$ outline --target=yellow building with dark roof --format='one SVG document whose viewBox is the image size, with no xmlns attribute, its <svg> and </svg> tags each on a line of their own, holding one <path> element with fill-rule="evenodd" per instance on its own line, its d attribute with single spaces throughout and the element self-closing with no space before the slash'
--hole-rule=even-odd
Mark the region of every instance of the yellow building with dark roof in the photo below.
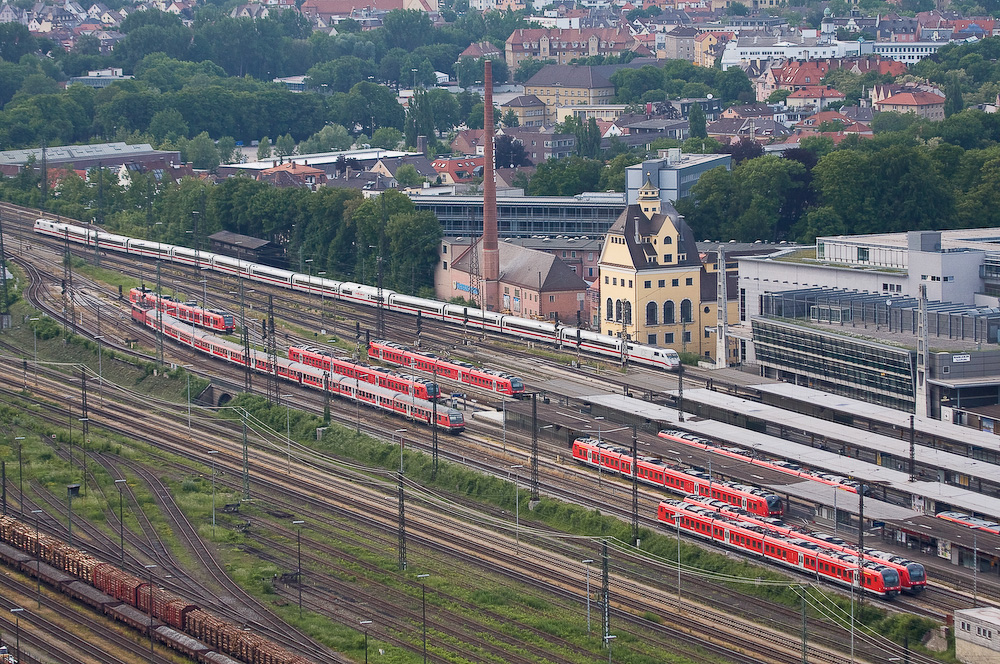
<svg viewBox="0 0 1000 664">
<path fill-rule="evenodd" d="M 600 261 L 600 332 L 615 336 L 625 336 L 639 343 L 669 347 L 680 352 L 696 353 L 707 359 L 714 359 L 716 353 L 717 265 L 704 263 L 691 230 L 671 204 L 660 200 L 659 191 L 647 176 L 645 184 L 639 189 L 636 203 L 629 205 L 608 231 Z M 727 304 L 730 320 L 736 320 L 737 303 L 731 294 Z M 734 287 L 727 292 L 735 294 Z"/>
</svg>

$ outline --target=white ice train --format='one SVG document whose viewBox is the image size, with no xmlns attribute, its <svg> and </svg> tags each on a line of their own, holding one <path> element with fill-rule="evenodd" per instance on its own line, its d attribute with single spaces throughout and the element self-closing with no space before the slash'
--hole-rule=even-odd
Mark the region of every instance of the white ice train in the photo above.
<svg viewBox="0 0 1000 664">
<path fill-rule="evenodd" d="M 378 288 L 371 286 L 322 278 L 271 267 L 209 252 L 199 251 L 186 247 L 110 234 L 96 229 L 40 218 L 35 223 L 35 231 L 40 234 L 105 250 L 129 253 L 210 269 L 277 286 L 370 306 L 378 306 Z M 383 288 L 384 305 L 389 310 L 467 327 L 533 340 L 612 359 L 621 359 L 623 341 L 619 338 L 552 322 L 527 319 L 516 316 L 406 295 Z M 680 366 L 679 354 L 672 349 L 627 342 L 627 356 L 631 363 L 675 372 Z"/>
</svg>

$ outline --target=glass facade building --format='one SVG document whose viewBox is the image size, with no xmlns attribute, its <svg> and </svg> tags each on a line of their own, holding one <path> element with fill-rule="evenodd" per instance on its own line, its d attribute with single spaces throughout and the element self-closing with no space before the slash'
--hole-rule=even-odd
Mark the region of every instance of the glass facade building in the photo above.
<svg viewBox="0 0 1000 664">
<path fill-rule="evenodd" d="M 611 226 L 626 207 L 623 194 L 609 196 L 541 197 L 497 197 L 498 232 L 501 237 L 557 236 L 561 235 L 603 237 Z M 481 196 L 417 196 L 411 197 L 417 211 L 430 211 L 438 217 L 445 236 L 465 236 L 481 234 L 483 225 L 483 200 Z"/>
<path fill-rule="evenodd" d="M 765 376 L 806 385 L 813 388 L 857 398 L 859 394 L 873 403 L 913 413 L 915 398 L 916 352 L 811 328 L 774 319 L 754 318 L 752 324 L 756 355 Z"/>
</svg>

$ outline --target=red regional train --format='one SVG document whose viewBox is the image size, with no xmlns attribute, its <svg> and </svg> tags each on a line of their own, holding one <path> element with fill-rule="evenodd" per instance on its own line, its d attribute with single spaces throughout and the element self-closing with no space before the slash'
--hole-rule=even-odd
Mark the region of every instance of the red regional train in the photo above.
<svg viewBox="0 0 1000 664">
<path fill-rule="evenodd" d="M 441 394 L 437 384 L 429 380 L 376 367 L 354 361 L 346 357 L 335 356 L 327 351 L 318 348 L 291 346 L 288 351 L 288 359 L 335 374 L 349 377 L 407 394 L 413 394 L 418 398 L 428 400 L 436 398 Z"/>
<path fill-rule="evenodd" d="M 714 480 L 697 470 L 670 465 L 659 459 L 647 456 L 638 456 L 636 474 L 639 481 L 685 495 L 690 494 L 706 496 L 737 506 L 753 514 L 764 516 L 779 516 L 783 514 L 783 504 L 780 497 L 753 486 Z M 573 442 L 572 457 L 581 463 L 627 477 L 632 477 L 632 451 L 614 444 L 590 438 L 578 438 Z"/>
<path fill-rule="evenodd" d="M 518 397 L 524 394 L 524 384 L 521 378 L 499 371 L 478 368 L 466 362 L 447 360 L 428 353 L 420 353 L 400 344 L 386 341 L 373 340 L 369 344 L 368 352 L 369 356 L 394 364 L 416 370 L 434 374 L 438 377 L 467 384 L 471 386 L 511 396 Z"/>
<path fill-rule="evenodd" d="M 132 288 L 129 295 L 131 302 L 145 308 L 161 308 L 163 312 L 187 323 L 226 333 L 232 333 L 235 328 L 234 315 L 217 309 L 211 309 L 207 310 L 197 306 L 194 302 L 181 303 L 168 296 L 159 297 L 149 289 L 141 288 Z"/>
<path fill-rule="evenodd" d="M 804 470 L 795 463 L 755 456 L 753 452 L 743 448 L 723 447 L 710 440 L 685 431 L 675 430 L 663 430 L 658 433 L 659 437 L 681 444 L 691 446 L 735 459 L 745 459 L 748 463 L 805 479 L 833 486 L 838 486 L 846 491 L 857 493 L 860 482 L 844 477 L 816 471 Z"/>
<path fill-rule="evenodd" d="M 164 335 L 199 351 L 241 366 L 250 365 L 254 370 L 264 374 L 275 374 L 284 379 L 315 389 L 327 391 L 350 401 L 360 402 L 376 409 L 396 414 L 430 425 L 436 410 L 436 425 L 452 433 L 461 433 L 466 427 L 462 411 L 447 407 L 437 407 L 431 402 L 376 385 L 363 383 L 356 379 L 333 375 L 320 369 L 278 356 L 274 367 L 266 352 L 250 349 L 250 359 L 244 358 L 245 352 L 242 346 L 197 329 L 166 314 L 161 314 Z M 132 305 L 132 319 L 156 331 L 158 317 L 155 312 Z"/>
<path fill-rule="evenodd" d="M 239 625 L 220 619 L 181 597 L 134 576 L 111 564 L 102 561 L 53 537 L 43 534 L 37 535 L 34 527 L 7 516 L 0 516 L 0 559 L 26 573 L 112 617 L 154 637 L 172 648 L 206 664 L 308 664 L 308 660 L 294 654 Z"/>
<path fill-rule="evenodd" d="M 836 536 L 813 532 L 805 529 L 789 525 L 777 518 L 758 517 L 723 502 L 699 496 L 688 496 L 685 500 L 690 503 L 697 504 L 724 514 L 748 525 L 757 526 L 788 538 L 806 541 L 822 547 L 853 555 L 857 555 L 857 548 L 851 546 L 844 540 Z M 909 560 L 904 557 L 892 553 L 865 547 L 865 560 L 874 560 L 894 569 L 899 575 L 902 590 L 910 594 L 918 594 L 926 588 L 927 582 L 926 571 L 923 565 Z"/>
<path fill-rule="evenodd" d="M 678 528 L 693 535 L 713 542 L 722 546 L 790 568 L 818 579 L 823 579 L 842 586 L 858 588 L 870 594 L 889 599 L 901 592 L 900 578 L 896 570 L 879 562 L 858 560 L 856 556 L 826 548 L 803 540 L 781 536 L 758 526 L 746 524 L 704 507 L 677 500 L 669 500 L 659 503 L 657 519 L 671 530 Z"/>
</svg>

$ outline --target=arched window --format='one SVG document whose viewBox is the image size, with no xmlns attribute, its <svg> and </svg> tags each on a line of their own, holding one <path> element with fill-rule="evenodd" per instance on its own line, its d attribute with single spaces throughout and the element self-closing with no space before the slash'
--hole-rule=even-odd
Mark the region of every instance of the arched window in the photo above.
<svg viewBox="0 0 1000 664">
<path fill-rule="evenodd" d="M 658 311 L 658 307 L 657 303 L 653 302 L 648 302 L 646 309 L 646 325 L 657 325 L 658 323 L 657 317 Z"/>
<path fill-rule="evenodd" d="M 611 298 L 607 298 L 606 305 L 606 320 L 610 321 L 614 320 L 614 313 L 613 302 Z"/>
<path fill-rule="evenodd" d="M 686 299 L 681 302 L 681 318 L 682 322 L 689 323 L 693 322 L 692 313 L 692 304 L 690 300 Z"/>
<path fill-rule="evenodd" d="M 676 323 L 675 314 L 675 306 L 672 300 L 664 301 L 663 308 L 663 320 L 664 324 L 672 324 Z"/>
<path fill-rule="evenodd" d="M 666 236 L 664 239 L 664 244 L 668 245 L 672 244 L 672 237 L 670 236 Z"/>
<path fill-rule="evenodd" d="M 624 301 L 624 325 L 628 326 L 632 325 L 632 306 L 630 301 Z"/>
<path fill-rule="evenodd" d="M 622 300 L 617 300 L 615 304 L 615 319 L 618 323 L 622 321 Z"/>
</svg>

